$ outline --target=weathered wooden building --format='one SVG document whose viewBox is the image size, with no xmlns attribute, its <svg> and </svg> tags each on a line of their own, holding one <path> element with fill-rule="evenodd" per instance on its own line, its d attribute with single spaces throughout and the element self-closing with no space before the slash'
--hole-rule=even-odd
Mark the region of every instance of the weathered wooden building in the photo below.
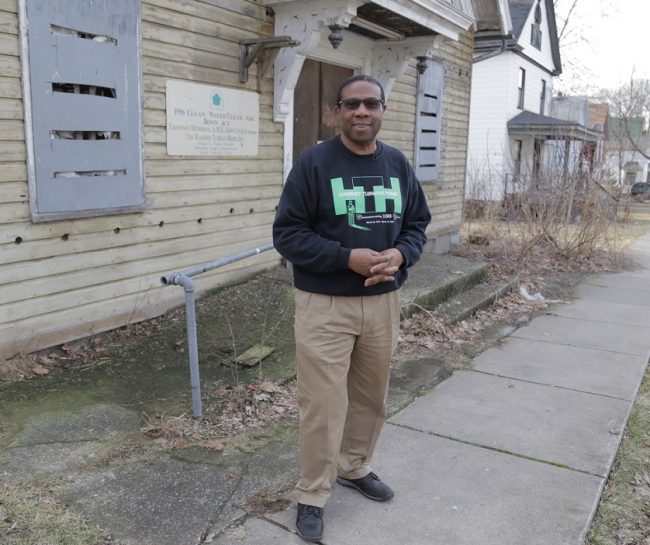
<svg viewBox="0 0 650 545">
<path fill-rule="evenodd" d="M 0 343 L 0 357 L 43 348 L 158 315 L 181 302 L 180 292 L 160 285 L 161 273 L 193 266 L 270 242 L 275 207 L 294 155 L 306 145 L 333 134 L 331 110 L 335 85 L 343 77 L 358 71 L 373 74 L 386 86 L 388 108 L 380 137 L 402 149 L 413 161 L 428 196 L 434 219 L 428 233 L 434 247 L 443 251 L 459 232 L 464 188 L 474 16 L 471 0 L 379 0 L 367 3 L 361 0 L 110 0 L 0 0 Z M 279 255 L 271 251 L 196 278 L 198 289 L 203 291 L 231 283 L 279 264 Z"/>
</svg>

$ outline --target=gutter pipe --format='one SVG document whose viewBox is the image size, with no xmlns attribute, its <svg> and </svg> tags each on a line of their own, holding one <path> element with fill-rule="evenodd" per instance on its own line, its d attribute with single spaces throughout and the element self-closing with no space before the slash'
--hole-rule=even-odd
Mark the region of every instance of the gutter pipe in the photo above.
<svg viewBox="0 0 650 545">
<path fill-rule="evenodd" d="M 506 50 L 510 44 L 510 40 L 512 40 L 512 34 L 508 33 L 507 35 L 500 38 L 501 44 L 498 48 L 480 55 L 473 59 L 474 64 L 493 57 L 497 56 L 506 51 Z"/>
<path fill-rule="evenodd" d="M 167 273 L 160 278 L 163 285 L 178 285 L 184 288 L 185 296 L 186 320 L 191 388 L 193 417 L 198 418 L 202 417 L 198 347 L 196 327 L 195 298 L 195 286 L 191 278 L 192 277 L 263 252 L 273 249 L 272 243 L 237 254 L 178 272 Z"/>
</svg>

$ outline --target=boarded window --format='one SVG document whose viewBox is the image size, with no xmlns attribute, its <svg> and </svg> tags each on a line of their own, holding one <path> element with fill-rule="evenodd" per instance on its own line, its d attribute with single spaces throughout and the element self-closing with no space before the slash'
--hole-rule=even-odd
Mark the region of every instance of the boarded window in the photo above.
<svg viewBox="0 0 650 545">
<path fill-rule="evenodd" d="M 433 182 L 439 179 L 440 146 L 441 138 L 441 108 L 443 85 L 443 69 L 442 64 L 427 59 L 427 70 L 418 76 L 418 83 L 415 149 L 415 169 L 416 175 L 421 182 Z"/>
<path fill-rule="evenodd" d="M 24 52 L 25 106 L 29 153 L 30 202 L 34 221 L 132 211 L 143 206 L 141 81 L 140 58 L 140 2 L 136 0 L 113 0 L 106 2 L 55 0 L 21 0 L 21 25 Z"/>
</svg>

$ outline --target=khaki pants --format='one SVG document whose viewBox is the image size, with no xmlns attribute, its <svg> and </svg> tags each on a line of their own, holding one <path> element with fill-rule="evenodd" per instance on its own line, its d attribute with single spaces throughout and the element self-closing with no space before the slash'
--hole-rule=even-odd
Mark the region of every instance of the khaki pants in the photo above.
<svg viewBox="0 0 650 545">
<path fill-rule="evenodd" d="M 399 290 L 380 295 L 352 297 L 323 295 L 297 290 L 295 300 L 295 329 L 297 358 L 298 396 L 300 420 L 299 449 L 300 477 L 297 487 L 297 499 L 299 503 L 323 507 L 331 492 L 336 475 L 352 479 L 361 478 L 370 472 L 369 463 L 386 416 L 386 399 L 391 358 L 397 344 L 399 325 Z"/>
</svg>

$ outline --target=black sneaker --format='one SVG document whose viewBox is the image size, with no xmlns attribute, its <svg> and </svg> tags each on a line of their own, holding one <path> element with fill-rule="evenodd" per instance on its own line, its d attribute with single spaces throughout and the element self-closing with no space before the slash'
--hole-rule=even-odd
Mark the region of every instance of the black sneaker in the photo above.
<svg viewBox="0 0 650 545">
<path fill-rule="evenodd" d="M 394 496 L 394 492 L 389 486 L 382 482 L 376 474 L 371 472 L 367 475 L 359 479 L 348 479 L 338 476 L 336 481 L 343 486 L 356 489 L 364 496 L 372 500 L 381 502 L 390 500 Z"/>
<path fill-rule="evenodd" d="M 296 526 L 298 535 L 304 540 L 308 542 L 318 542 L 323 538 L 324 526 L 323 517 L 324 509 L 319 507 L 308 505 L 298 503 L 297 510 L 297 515 Z"/>
</svg>

